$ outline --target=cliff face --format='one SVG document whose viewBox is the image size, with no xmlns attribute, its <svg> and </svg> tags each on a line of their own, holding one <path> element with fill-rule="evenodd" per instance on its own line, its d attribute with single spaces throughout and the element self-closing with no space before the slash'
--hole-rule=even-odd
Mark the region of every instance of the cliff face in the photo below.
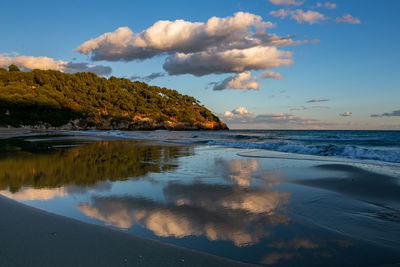
<svg viewBox="0 0 400 267">
<path fill-rule="evenodd" d="M 201 122 L 194 124 L 187 123 L 166 121 L 158 123 L 148 118 L 137 118 L 133 120 L 128 120 L 112 118 L 104 119 L 104 118 L 93 120 L 85 118 L 78 119 L 72 120 L 66 124 L 56 128 L 58 129 L 73 130 L 86 130 L 90 129 L 109 130 L 155 130 L 159 129 L 170 130 L 227 130 L 228 128 L 225 123 L 220 123 L 212 121 L 210 122 Z M 42 127 L 48 128 L 52 126 L 43 125 Z"/>
<path fill-rule="evenodd" d="M 108 79 L 99 77 L 92 73 L 85 73 L 67 74 L 56 71 L 46 71 L 36 70 L 29 72 L 0 70 L 0 126 L 70 129 L 145 130 L 161 129 L 188 130 L 206 129 L 211 130 L 227 129 L 226 125 L 208 109 L 201 105 L 195 98 L 181 94 L 174 90 L 154 86 L 150 86 L 145 83 L 112 77 Z"/>
</svg>

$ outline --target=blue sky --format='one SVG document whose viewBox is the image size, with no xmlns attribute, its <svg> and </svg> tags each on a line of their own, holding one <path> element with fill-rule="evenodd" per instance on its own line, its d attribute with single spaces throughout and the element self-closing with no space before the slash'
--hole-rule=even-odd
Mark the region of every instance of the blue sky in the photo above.
<svg viewBox="0 0 400 267">
<path fill-rule="evenodd" d="M 398 49 L 400 21 L 398 14 L 400 1 L 394 0 L 377 1 L 373 0 L 333 0 L 327 1 L 301 0 L 226 0 L 202 1 L 8 1 L 2 4 L 2 13 L 0 27 L 3 37 L 0 43 L 0 65 L 12 62 L 27 68 L 32 65 L 24 65 L 27 58 L 17 58 L 22 56 L 45 57 L 54 60 L 52 68 L 64 71 L 76 71 L 68 63 L 87 63 L 82 70 L 89 70 L 91 65 L 100 65 L 113 68 L 111 75 L 119 77 L 144 77 L 153 73 L 160 73 L 164 76 L 151 80 L 150 84 L 171 88 L 198 98 L 203 104 L 221 116 L 231 128 L 320 129 L 400 129 L 400 77 L 400 53 Z M 212 17 L 224 18 L 234 17 L 236 12 L 259 16 L 262 22 L 272 22 L 274 27 L 265 27 L 267 33 L 279 36 L 296 35 L 293 41 L 320 40 L 304 44 L 276 47 L 280 51 L 293 52 L 289 59 L 294 62 L 290 66 L 280 65 L 276 67 L 253 67 L 233 72 L 232 68 L 221 66 L 201 77 L 195 76 L 197 70 L 181 75 L 167 75 L 168 71 L 162 67 L 168 56 L 182 52 L 178 49 L 158 50 L 155 56 L 142 61 L 126 56 L 119 57 L 117 61 L 103 60 L 110 57 L 110 50 L 91 49 L 87 54 L 72 51 L 89 40 L 101 36 L 107 32 L 114 32 L 120 27 L 128 27 L 135 34 L 144 31 L 160 20 L 206 23 Z M 283 75 L 282 79 L 260 78 L 264 70 Z M 179 65 L 181 73 L 196 67 L 197 61 L 191 61 L 186 65 Z M 195 52 L 219 49 L 228 43 L 213 41 L 213 46 Z M 254 24 L 242 27 L 251 35 L 256 30 Z M 279 17 L 270 12 L 281 10 L 287 16 Z M 249 70 L 246 82 L 239 75 Z M 343 22 L 335 22 L 346 15 L 352 15 Z M 213 61 L 201 61 L 212 69 Z M 218 83 L 223 90 L 212 90 Z M 157 38 L 167 38 L 159 31 Z M 98 60 L 92 60 L 97 52 Z M 179 35 L 186 35 L 185 30 Z"/>
</svg>

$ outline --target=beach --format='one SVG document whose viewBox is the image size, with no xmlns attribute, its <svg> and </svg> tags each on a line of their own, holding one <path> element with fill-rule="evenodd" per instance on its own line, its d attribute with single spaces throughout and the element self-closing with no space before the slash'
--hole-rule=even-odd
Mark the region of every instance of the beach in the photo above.
<svg viewBox="0 0 400 267">
<path fill-rule="evenodd" d="M 0 266 L 7 266 L 251 266 L 248 265 L 193 251 L 130 235 L 123 232 L 81 222 L 61 216 L 56 215 L 24 205 L 0 196 L 0 208 L 1 214 L 0 227 L 1 231 L 0 250 Z"/>
<path fill-rule="evenodd" d="M 399 262 L 400 226 L 400 199 L 399 170 L 394 162 L 386 163 L 257 149 L 244 148 L 242 140 L 249 141 L 256 133 L 244 137 L 243 133 L 228 132 L 240 136 L 239 147 L 207 144 L 202 139 L 215 133 L 209 132 L 141 132 L 137 133 L 114 131 L 70 132 L 66 131 L 18 132 L 8 130 L 1 138 L 2 151 L 0 158 L 0 202 L 1 218 L 0 265 L 11 266 L 181 266 L 239 266 L 247 264 L 289 266 L 295 264 L 299 266 L 322 265 L 370 265 L 395 264 Z M 179 140 L 167 139 L 165 135 L 179 137 Z M 189 142 L 188 134 L 197 142 Z"/>
</svg>

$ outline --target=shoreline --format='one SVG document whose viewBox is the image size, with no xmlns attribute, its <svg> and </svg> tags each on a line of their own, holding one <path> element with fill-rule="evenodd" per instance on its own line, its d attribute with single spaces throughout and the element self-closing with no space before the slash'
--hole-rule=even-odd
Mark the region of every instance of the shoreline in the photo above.
<svg viewBox="0 0 400 267">
<path fill-rule="evenodd" d="M 183 248 L 153 240 L 135 236 L 121 231 L 111 229 L 43 211 L 0 195 L 0 231 L 1 235 L 0 244 L 0 266 L 255 266 Z"/>
</svg>

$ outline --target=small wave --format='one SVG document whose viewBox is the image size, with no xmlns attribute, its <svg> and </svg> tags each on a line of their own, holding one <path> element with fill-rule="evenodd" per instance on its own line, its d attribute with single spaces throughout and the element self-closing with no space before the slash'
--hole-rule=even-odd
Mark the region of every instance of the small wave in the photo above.
<svg viewBox="0 0 400 267">
<path fill-rule="evenodd" d="M 373 160 L 395 163 L 400 163 L 400 151 L 393 151 L 361 148 L 359 147 L 344 145 L 346 146 L 340 146 L 332 144 L 324 145 L 304 145 L 300 144 L 278 143 L 264 143 L 262 144 L 258 143 L 230 142 L 208 141 L 207 144 L 212 145 L 219 145 L 237 147 L 241 148 L 262 149 L 271 150 L 281 152 L 303 154 L 322 156 L 340 157 L 352 159 Z"/>
</svg>

